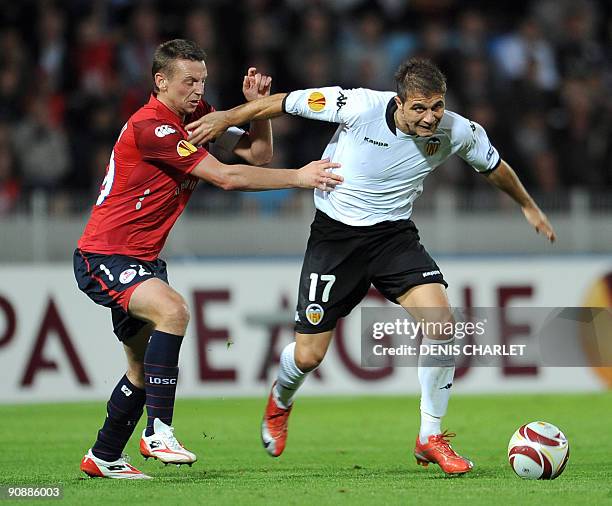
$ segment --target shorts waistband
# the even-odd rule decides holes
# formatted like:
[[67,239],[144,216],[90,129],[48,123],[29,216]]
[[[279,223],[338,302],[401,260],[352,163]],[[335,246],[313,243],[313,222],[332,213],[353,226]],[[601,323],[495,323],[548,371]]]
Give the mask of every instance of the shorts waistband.
[[336,227],[351,230],[360,230],[364,231],[373,230],[384,230],[390,228],[400,228],[404,227],[411,228],[416,228],[416,227],[413,221],[409,219],[405,220],[390,220],[384,221],[371,225],[357,226],[349,225],[332,218],[322,211],[317,208],[315,215],[314,222],[323,222]]

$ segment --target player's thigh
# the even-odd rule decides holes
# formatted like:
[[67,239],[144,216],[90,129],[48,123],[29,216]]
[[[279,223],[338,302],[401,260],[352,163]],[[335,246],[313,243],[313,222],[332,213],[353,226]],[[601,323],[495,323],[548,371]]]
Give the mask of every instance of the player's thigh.
[[398,302],[410,313],[415,320],[433,324],[428,326],[426,336],[431,339],[447,340],[451,337],[446,330],[448,323],[454,323],[454,318],[447,295],[445,286],[437,283],[414,286],[404,294],[398,298]]
[[420,242],[418,231],[410,220],[404,220],[400,222],[387,223],[386,228],[372,238],[369,250],[370,257],[368,266],[373,284],[391,302],[405,306],[438,307],[448,306],[445,288],[447,286],[439,267]]
[[296,343],[294,359],[298,368],[304,372],[314,369],[322,362],[326,354],[333,336],[333,330],[328,331],[315,334],[309,334],[295,333],[295,339]]
[[129,303],[129,314],[134,317],[145,321],[155,323],[158,330],[165,330],[160,328],[160,324],[174,321],[179,325],[186,325],[189,319],[189,313],[187,304],[182,296],[165,282],[156,278],[151,278],[139,284],[132,293]]
[[158,278],[167,282],[167,275],[165,262],[158,260],[150,262],[122,255],[108,255],[86,252],[76,249],[74,255],[74,271],[78,286],[88,297],[98,304],[112,309],[121,310],[127,313],[130,299],[135,289],[139,284],[152,278]]
[[348,244],[333,240],[309,241],[300,276],[296,314],[295,331],[301,334],[319,334],[333,330],[338,320],[350,313],[353,309],[366,295],[370,286],[370,281],[367,276],[366,265],[361,254]]

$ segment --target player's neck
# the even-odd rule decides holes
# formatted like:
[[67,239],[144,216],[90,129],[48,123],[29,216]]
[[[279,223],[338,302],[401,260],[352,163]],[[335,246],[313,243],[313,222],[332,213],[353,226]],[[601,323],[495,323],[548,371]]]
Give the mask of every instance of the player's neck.
[[407,124],[403,123],[400,119],[400,111],[398,107],[393,115],[394,121],[396,128],[406,135],[415,136],[417,135],[416,132],[410,131],[410,130]]
[[184,121],[185,117],[185,115],[175,107],[172,104],[166,97],[159,94],[158,94],[156,98],[172,112],[178,116],[182,123]]

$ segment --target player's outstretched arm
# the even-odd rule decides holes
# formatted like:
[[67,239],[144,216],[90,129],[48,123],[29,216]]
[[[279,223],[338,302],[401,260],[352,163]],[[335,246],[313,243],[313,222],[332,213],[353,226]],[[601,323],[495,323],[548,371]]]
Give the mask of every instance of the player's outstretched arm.
[[187,125],[186,130],[191,132],[188,139],[193,145],[200,145],[215,139],[224,132],[231,126],[238,126],[254,120],[261,120],[274,118],[283,114],[283,100],[287,94],[285,93],[279,93],[273,95],[257,99],[234,108],[227,111],[219,111],[210,113]]
[[551,242],[556,241],[556,234],[546,215],[543,213],[524,187],[514,170],[502,159],[498,168],[492,172],[486,174],[489,181],[495,186],[506,193],[520,205],[526,219],[535,229],[538,234],[543,234]]
[[340,164],[331,162],[327,159],[314,161],[297,170],[291,169],[282,169],[264,168],[238,164],[230,165],[222,163],[209,153],[198,164],[193,170],[191,174],[225,190],[243,190],[256,191],[291,188],[318,189],[325,191],[331,191],[335,186],[343,181],[342,176],[329,172],[328,169],[339,168]]

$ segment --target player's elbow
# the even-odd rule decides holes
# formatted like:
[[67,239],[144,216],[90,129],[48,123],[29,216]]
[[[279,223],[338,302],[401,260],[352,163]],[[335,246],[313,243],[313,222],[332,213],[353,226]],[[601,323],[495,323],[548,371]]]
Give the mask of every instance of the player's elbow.
[[231,165],[219,164],[219,165],[206,171],[202,177],[208,182],[221,189],[227,191],[232,191],[238,189],[238,183],[236,175]]
[[272,161],[273,155],[273,149],[271,145],[270,145],[256,149],[251,149],[251,158],[250,162],[254,165],[258,166],[262,166],[268,164]]
[[238,178],[232,175],[228,175],[223,177],[218,180],[216,185],[220,188],[225,191],[236,191],[242,189]]
[[229,165],[220,175],[216,184],[219,187],[225,191],[235,191],[247,189],[247,183],[243,174],[243,172],[240,167]]

